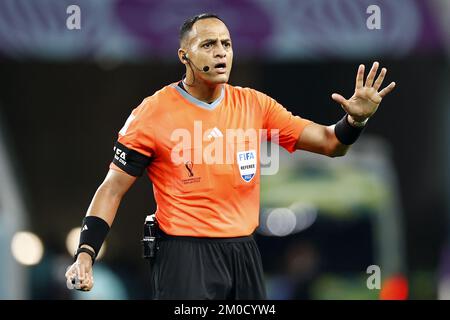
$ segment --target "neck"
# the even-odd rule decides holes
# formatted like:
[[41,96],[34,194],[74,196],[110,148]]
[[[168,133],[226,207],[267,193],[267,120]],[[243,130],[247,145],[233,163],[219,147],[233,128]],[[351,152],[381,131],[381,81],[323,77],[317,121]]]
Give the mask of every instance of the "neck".
[[215,101],[220,95],[223,84],[208,84],[203,81],[196,76],[194,84],[193,82],[193,78],[188,74],[184,80],[183,78],[183,83],[184,87],[189,94],[199,100],[208,103]]

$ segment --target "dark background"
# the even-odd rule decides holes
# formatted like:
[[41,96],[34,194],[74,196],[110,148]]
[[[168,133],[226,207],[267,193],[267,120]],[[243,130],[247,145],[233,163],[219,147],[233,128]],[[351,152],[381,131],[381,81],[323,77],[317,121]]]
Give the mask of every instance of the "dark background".
[[[3,121],[9,132],[9,141],[15,160],[14,164],[19,174],[26,193],[27,206],[32,214],[30,224],[57,253],[65,253],[65,234],[80,222],[95,191],[107,172],[117,134],[131,110],[144,98],[166,84],[177,81],[183,73],[181,66],[152,61],[136,64],[125,64],[108,71],[89,63],[49,63],[33,62],[19,63],[3,59],[1,66],[2,72],[0,101],[3,106]],[[436,268],[447,226],[444,170],[444,131],[441,117],[444,106],[438,103],[438,93],[448,75],[444,57],[438,55],[432,59],[420,57],[404,59],[400,61],[379,59],[389,70],[387,81],[396,80],[397,88],[382,104],[365,132],[380,135],[391,144],[393,158],[398,175],[404,212],[407,266],[410,270]],[[332,124],[342,116],[342,109],[329,98],[334,91],[350,96],[353,89],[355,73],[358,63],[367,61],[274,64],[257,62],[241,63],[236,60],[230,84],[253,87],[272,96],[294,113],[322,124]],[[149,178],[143,176],[124,198],[109,238],[110,249],[106,258],[111,261],[128,260],[131,268],[143,268],[140,258],[141,225],[145,215],[156,210]]]
[[[23,268],[29,277],[23,298],[67,299],[76,297],[65,288],[63,269],[72,261],[65,244],[67,233],[73,228],[79,226],[93,195],[107,173],[118,132],[134,107],[163,86],[180,80],[185,70],[176,58],[177,28],[186,17],[200,12],[213,11],[222,16],[230,27],[235,54],[230,84],[251,87],[270,95],[295,114],[325,125],[336,123],[344,114],[340,106],[331,99],[331,93],[337,92],[348,98],[352,95],[358,64],[365,63],[366,71],[375,60],[389,69],[384,85],[395,80],[397,88],[384,99],[377,113],[369,122],[364,134],[381,138],[388,145],[398,183],[406,270],[402,271],[411,284],[409,298],[437,299],[443,273],[450,273],[450,261],[445,265],[449,231],[449,114],[450,68],[445,23],[448,19],[445,2],[413,0],[390,2],[361,0],[319,1],[308,0],[268,2],[260,0],[232,1],[199,1],[189,6],[177,0],[163,1],[114,0],[98,3],[80,0],[83,28],[77,31],[65,29],[67,1],[35,2],[3,0],[0,5],[0,124],[15,176],[19,183],[26,212],[26,229],[40,236],[45,248],[45,257],[40,264]],[[289,258],[298,254],[308,261],[314,261],[314,245],[327,258],[318,269],[336,273],[365,272],[358,267],[375,263],[372,225],[365,217],[346,222],[330,219],[320,213],[317,222],[310,228],[298,234],[279,238],[256,235],[267,275],[285,274]],[[141,257],[142,224],[145,216],[156,209],[151,184],[144,175],[126,195],[108,237],[106,255],[96,268],[107,266],[125,282],[129,298],[146,298],[148,267]],[[378,32],[365,27],[366,7],[373,3],[382,7],[383,28]],[[289,39],[279,48],[269,40],[287,31],[286,40],[298,34],[312,37],[298,37],[293,50],[287,50]],[[301,288],[291,298],[306,299],[316,297]],[[412,46],[405,40],[418,29]],[[119,44],[116,51],[107,46],[117,40]],[[280,18],[279,12],[287,12],[286,19]],[[426,285],[414,287],[414,280]],[[306,274],[309,282],[317,276]],[[0,298],[6,293],[0,285]],[[3,280],[11,276],[4,271]]]

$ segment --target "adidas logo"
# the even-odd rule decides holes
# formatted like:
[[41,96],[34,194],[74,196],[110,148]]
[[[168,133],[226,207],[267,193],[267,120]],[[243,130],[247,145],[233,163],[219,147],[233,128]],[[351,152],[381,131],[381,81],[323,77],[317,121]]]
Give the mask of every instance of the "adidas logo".
[[223,135],[221,131],[216,127],[215,127],[210,131],[212,132],[208,135],[208,139],[212,139],[214,136],[214,138],[223,137]]
[[86,225],[84,225],[81,231],[82,232],[86,230],[88,230],[88,226]]

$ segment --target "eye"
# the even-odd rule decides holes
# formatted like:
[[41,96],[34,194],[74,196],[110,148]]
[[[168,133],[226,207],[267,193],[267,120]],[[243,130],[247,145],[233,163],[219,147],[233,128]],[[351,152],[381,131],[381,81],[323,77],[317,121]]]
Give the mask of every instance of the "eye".
[[231,47],[231,43],[227,42],[226,43],[225,42],[223,46],[226,48],[230,48]]
[[207,43],[201,46],[206,49],[207,49],[211,48],[212,44],[211,43]]

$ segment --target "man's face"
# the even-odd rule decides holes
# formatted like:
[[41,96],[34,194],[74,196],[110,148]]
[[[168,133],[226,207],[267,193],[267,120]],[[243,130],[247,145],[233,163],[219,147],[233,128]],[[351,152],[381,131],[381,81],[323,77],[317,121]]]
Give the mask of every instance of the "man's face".
[[196,22],[184,41],[189,58],[198,69],[203,69],[204,66],[209,66],[209,72],[202,72],[193,67],[196,77],[199,77],[205,81],[214,84],[225,83],[228,81],[232,67],[233,53],[230,34],[225,24],[220,20],[213,18],[208,18]]

